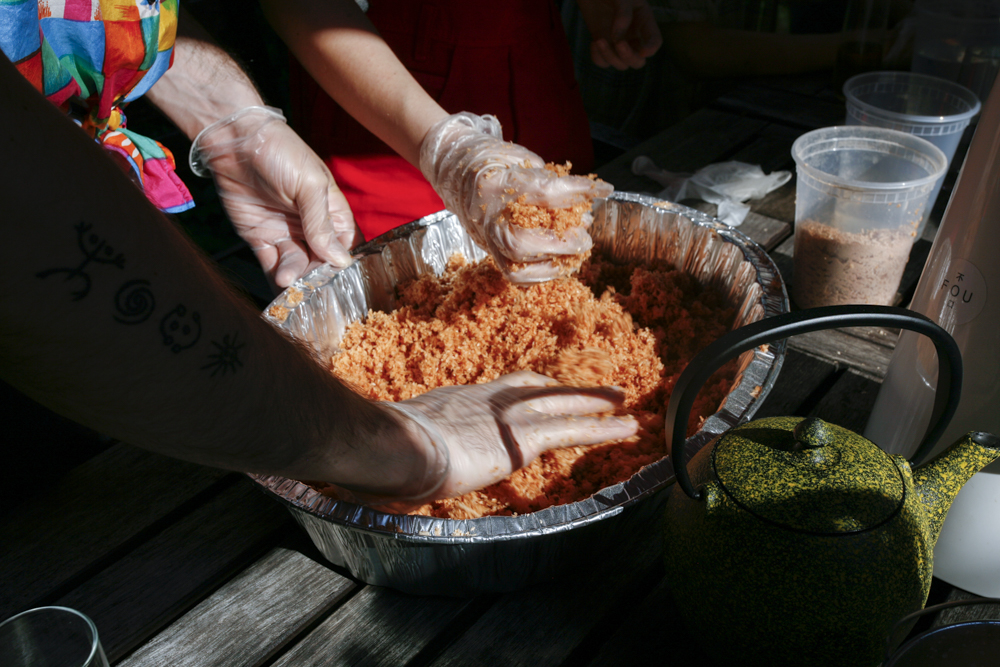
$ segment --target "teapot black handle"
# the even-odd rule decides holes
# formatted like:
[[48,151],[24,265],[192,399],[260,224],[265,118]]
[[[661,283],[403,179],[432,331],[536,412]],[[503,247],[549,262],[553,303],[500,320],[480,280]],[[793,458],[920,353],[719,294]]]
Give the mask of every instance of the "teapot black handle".
[[876,326],[906,329],[928,336],[934,344],[939,362],[938,384],[929,428],[910,461],[914,465],[920,462],[941,436],[956,411],[961,393],[963,369],[960,349],[950,334],[928,318],[916,312],[896,307],[864,305],[846,305],[811,308],[766,318],[728,332],[701,350],[685,368],[674,387],[668,406],[666,418],[668,443],[677,483],[689,497],[700,498],[699,492],[692,486],[683,456],[689,415],[698,391],[715,371],[729,360],[752,348],[791,336],[820,330],[861,326]]

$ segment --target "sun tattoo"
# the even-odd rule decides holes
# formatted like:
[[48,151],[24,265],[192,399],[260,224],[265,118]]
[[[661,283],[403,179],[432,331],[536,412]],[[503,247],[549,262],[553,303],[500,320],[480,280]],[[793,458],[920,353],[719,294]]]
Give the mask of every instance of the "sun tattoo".
[[221,343],[216,341],[210,341],[217,350],[209,355],[210,362],[200,368],[204,370],[211,370],[211,378],[220,372],[223,376],[230,371],[235,373],[243,364],[239,357],[240,351],[246,344],[237,341],[238,333],[232,336],[224,335]]

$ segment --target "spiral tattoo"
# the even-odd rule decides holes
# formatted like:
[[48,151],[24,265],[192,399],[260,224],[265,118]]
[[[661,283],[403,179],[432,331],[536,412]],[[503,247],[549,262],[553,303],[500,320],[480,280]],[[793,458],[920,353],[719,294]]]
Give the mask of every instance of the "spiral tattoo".
[[151,282],[141,279],[136,279],[124,283],[118,291],[115,298],[115,320],[124,324],[139,324],[146,321],[152,314],[155,308],[155,298],[149,287]]

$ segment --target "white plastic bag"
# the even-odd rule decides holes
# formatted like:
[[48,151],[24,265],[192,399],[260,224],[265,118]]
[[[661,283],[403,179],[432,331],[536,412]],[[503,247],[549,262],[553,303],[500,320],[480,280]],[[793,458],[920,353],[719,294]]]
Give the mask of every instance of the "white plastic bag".
[[717,219],[735,228],[743,222],[750,209],[745,201],[761,198],[789,181],[792,175],[790,171],[777,171],[766,175],[760,166],[734,161],[711,164],[691,174],[669,172],[659,168],[647,156],[639,156],[633,161],[632,170],[634,174],[648,177],[666,187],[656,196],[675,202],[690,198],[695,198],[718,205]]

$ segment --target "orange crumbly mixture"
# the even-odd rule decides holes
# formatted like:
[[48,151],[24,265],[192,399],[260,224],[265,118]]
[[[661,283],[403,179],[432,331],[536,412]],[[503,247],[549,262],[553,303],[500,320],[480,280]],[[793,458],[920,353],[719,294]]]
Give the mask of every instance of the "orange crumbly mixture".
[[[603,488],[625,480],[644,466],[666,456],[664,418],[670,391],[687,362],[702,346],[730,329],[735,313],[720,293],[702,287],[692,276],[667,266],[618,265],[596,257],[585,262],[580,275],[522,287],[507,282],[489,259],[473,265],[456,256],[441,277],[425,276],[400,287],[399,307],[391,313],[370,312],[365,322],[352,324],[345,333],[341,353],[332,358],[332,371],[372,400],[401,401],[441,386],[483,383],[522,369],[546,374],[569,386],[617,385],[626,391],[623,412],[636,416],[641,432],[626,441],[553,450],[500,482],[460,497],[426,504],[413,513],[461,519],[489,515],[516,515],[581,500]],[[688,426],[689,435],[718,407],[731,387],[735,361],[719,371],[699,393]]]
[[[583,226],[584,215],[591,210],[593,196],[586,196],[585,200],[567,208],[550,208],[526,203],[526,198],[523,194],[517,200],[508,202],[501,214],[511,225],[528,229],[542,228],[561,234],[572,228]],[[560,268],[560,275],[569,275],[577,270],[590,255],[589,251],[581,254],[557,257],[550,260]],[[544,168],[560,177],[569,176],[572,164],[568,162],[563,165],[547,163]],[[525,263],[516,263],[511,267],[515,270],[526,267]],[[596,174],[588,174],[590,180],[597,180]]]

